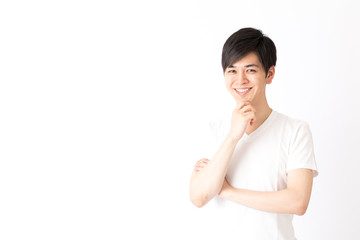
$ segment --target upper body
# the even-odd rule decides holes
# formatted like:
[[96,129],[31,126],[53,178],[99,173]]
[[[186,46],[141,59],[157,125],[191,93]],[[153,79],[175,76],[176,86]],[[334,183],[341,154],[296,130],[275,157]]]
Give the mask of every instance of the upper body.
[[[289,144],[296,139],[288,137],[300,130],[312,145],[311,135],[306,124],[288,118],[273,111],[268,104],[265,93],[266,85],[271,83],[275,75],[276,53],[275,44],[258,30],[247,28],[240,30],[229,37],[224,46],[222,61],[226,88],[234,99],[236,106],[232,113],[226,129],[214,154],[210,159],[203,159],[197,162],[190,180],[190,197],[195,206],[201,207],[217,196],[232,202],[239,206],[254,209],[261,212],[260,216],[265,217],[267,213],[278,214],[292,214],[303,215],[306,211],[310,198],[314,173],[316,166],[296,165],[292,168],[279,169],[279,160],[289,164],[291,157],[291,151],[297,152],[300,150],[289,147],[287,155],[279,156],[277,151],[282,143]],[[268,134],[258,133],[263,136],[256,141],[245,141],[267,124],[267,120],[271,120],[274,115],[281,116],[275,123],[274,129],[268,128]],[[267,178],[267,167],[272,168],[271,175],[280,171],[283,175],[279,178],[282,182],[275,183]],[[266,162],[267,156],[258,150],[262,148],[268,149],[271,155],[268,159],[278,159]],[[296,125],[291,127],[286,137],[280,133],[287,125]],[[266,188],[255,188],[257,181],[267,184]],[[255,155],[259,163],[245,164],[250,159],[254,159]],[[313,148],[305,148],[303,152],[313,154]],[[304,143],[300,142],[296,145],[300,149]],[[247,178],[239,173],[246,173]],[[273,143],[272,135],[276,139]],[[277,124],[281,122],[286,125]]]
[[[288,178],[288,174],[299,169],[311,169],[313,177],[317,175],[317,168],[314,156],[314,152],[312,138],[309,126],[306,122],[291,118],[273,110],[269,116],[260,127],[250,134],[244,134],[237,144],[233,152],[226,174],[226,179],[228,183],[232,188],[249,190],[263,192],[273,192],[287,189]],[[229,191],[220,194],[220,197],[216,197],[208,211],[215,207],[227,214],[220,214],[225,216],[227,222],[232,221],[234,235],[239,239],[295,239],[294,230],[292,224],[293,215],[286,212],[291,209],[284,208],[282,213],[275,212],[276,205],[270,206],[271,202],[267,203],[267,207],[266,212],[246,207],[240,204],[246,199],[237,200],[234,194]],[[206,144],[212,148],[202,150],[203,155],[209,159],[226,137],[228,132],[231,127],[231,116],[228,116],[223,119],[210,122],[205,135],[207,139]],[[275,203],[287,206],[287,199],[283,196]],[[225,221],[220,216],[218,220],[214,219],[213,221]],[[218,216],[215,211],[213,216]]]

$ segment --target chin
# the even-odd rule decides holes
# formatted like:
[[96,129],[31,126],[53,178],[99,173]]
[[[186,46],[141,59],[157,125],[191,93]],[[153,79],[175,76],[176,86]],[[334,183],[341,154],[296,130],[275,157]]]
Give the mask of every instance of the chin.
[[243,102],[247,101],[248,102],[253,103],[253,98],[250,98],[246,97],[240,98],[238,96],[234,97],[234,98],[237,103],[239,102]]

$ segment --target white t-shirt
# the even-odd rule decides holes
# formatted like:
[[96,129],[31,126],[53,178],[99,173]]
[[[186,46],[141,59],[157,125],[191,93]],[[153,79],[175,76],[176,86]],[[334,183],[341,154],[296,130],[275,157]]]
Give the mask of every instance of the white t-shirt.
[[[301,168],[313,169],[314,178],[318,173],[314,155],[312,136],[308,124],[305,122],[288,117],[275,111],[273,111],[261,126],[248,136],[246,133],[238,143],[235,149],[228,169],[226,178],[233,187],[261,191],[278,191],[286,188],[287,184],[287,172],[294,169]],[[249,208],[233,202],[216,197],[210,202],[212,206],[218,208],[222,212],[219,221],[223,222],[230,232],[231,239],[262,240],[296,240],[292,223],[293,214],[281,214],[265,212]],[[202,156],[210,159],[217,150],[230,130],[231,116],[222,120],[210,123],[210,127],[207,134],[208,145],[207,156]]]

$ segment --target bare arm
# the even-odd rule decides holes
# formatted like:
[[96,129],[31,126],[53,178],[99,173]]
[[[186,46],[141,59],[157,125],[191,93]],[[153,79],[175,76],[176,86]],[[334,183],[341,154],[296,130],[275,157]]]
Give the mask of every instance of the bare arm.
[[[247,126],[255,121],[255,110],[247,101],[237,106],[233,112],[232,119],[231,128],[229,133],[213,157],[210,161],[202,159],[196,165],[191,177],[190,184],[190,196],[192,203],[198,207],[202,207],[215,196],[219,193],[223,185],[228,166],[237,143],[243,135]],[[198,171],[200,167],[202,171]]]
[[313,174],[311,169],[297,169],[288,172],[288,179],[287,188],[283,190],[271,192],[264,192],[242,189],[238,189],[231,187],[225,179],[221,192],[219,193],[220,197],[224,198],[248,207],[267,212],[284,213],[300,215],[305,214],[310,199],[313,180]]
[[[210,200],[219,193],[222,187],[227,170],[229,164],[234,150],[238,140],[232,138],[229,135],[224,141],[212,159],[212,160],[207,163],[205,167],[199,171],[194,170],[191,177],[190,184],[190,192],[191,202],[198,207],[202,207]],[[199,164],[204,163],[200,162]]]

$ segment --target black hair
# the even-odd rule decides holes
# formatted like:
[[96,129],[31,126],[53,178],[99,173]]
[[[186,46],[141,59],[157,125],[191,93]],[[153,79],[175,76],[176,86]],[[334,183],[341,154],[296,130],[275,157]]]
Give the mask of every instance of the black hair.
[[236,32],[231,35],[226,41],[223,47],[222,56],[222,65],[224,73],[226,68],[230,66],[253,51],[258,57],[264,69],[267,77],[268,70],[269,70],[271,66],[275,66],[277,58],[276,55],[276,48],[274,42],[270,38],[263,34],[261,30],[256,29],[252,28],[242,28]]

